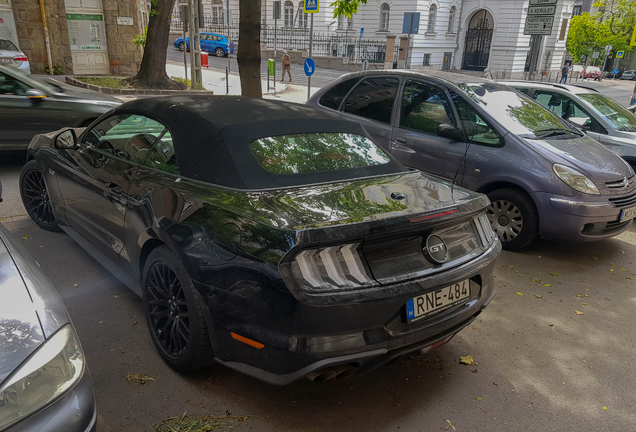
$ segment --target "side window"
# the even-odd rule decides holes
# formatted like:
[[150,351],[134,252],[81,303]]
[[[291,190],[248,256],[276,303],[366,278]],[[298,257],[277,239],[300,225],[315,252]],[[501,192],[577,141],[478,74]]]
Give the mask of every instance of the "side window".
[[144,116],[133,114],[122,114],[109,117],[91,128],[85,135],[84,143],[102,152],[137,163],[142,163],[158,136],[164,132],[165,126],[158,122]]
[[179,174],[178,166],[174,150],[174,146],[170,132],[166,130],[164,134],[159,137],[155,144],[149,152],[142,165],[151,168],[175,174]]
[[400,127],[415,130],[426,134],[437,135],[438,127],[442,124],[456,125],[455,124],[449,102],[446,96],[442,90],[429,85],[412,81],[408,81],[405,86],[403,96],[401,102],[400,123]]
[[354,88],[345,102],[345,112],[383,123],[389,124],[399,82],[399,78],[389,77],[379,77],[364,80]]
[[557,93],[544,91],[540,90],[536,90],[534,97],[537,102],[549,110],[561,117],[565,118],[566,112],[566,108],[568,104],[564,102],[567,98]]
[[24,83],[4,73],[0,72],[0,95],[25,96],[26,92],[30,87]]
[[470,142],[473,143],[491,146],[499,146],[503,144],[501,137],[483,118],[468,102],[455,92],[450,91],[452,101],[458,113],[462,126],[468,137]]
[[526,95],[527,96],[529,96],[531,90],[528,88],[516,88],[516,90]]
[[583,130],[606,134],[607,132],[597,120],[585,109],[571,98],[555,93],[536,90],[535,97],[538,102],[545,107],[566,120],[569,120],[574,117],[585,119]]
[[320,98],[319,103],[322,106],[333,109],[337,110],[339,108],[340,104],[346,95],[353,86],[358,82],[359,78],[352,78],[354,79],[347,80],[337,85],[328,91]]

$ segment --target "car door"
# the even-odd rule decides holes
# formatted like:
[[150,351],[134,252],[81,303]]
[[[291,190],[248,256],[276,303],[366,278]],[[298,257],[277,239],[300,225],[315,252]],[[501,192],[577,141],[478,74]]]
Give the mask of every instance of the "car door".
[[392,123],[395,101],[400,79],[393,76],[374,76],[362,80],[353,88],[342,105],[341,110],[351,119],[362,125],[373,138],[375,142],[389,152],[392,132]]
[[121,254],[125,255],[125,228],[124,224],[127,202],[127,191],[139,165],[143,160],[157,137],[165,127],[152,119],[137,114],[113,114],[84,132],[79,139],[78,148],[69,152],[70,159],[66,169],[58,171],[58,183],[64,203],[64,216],[68,224],[100,251],[117,264]]
[[460,128],[454,116],[452,105],[447,94],[443,88],[423,80],[412,80],[407,80],[404,84],[399,106],[398,125],[393,131],[390,150],[393,155],[403,164],[438,176],[448,180],[452,180],[460,165],[466,149],[466,143],[438,136],[438,128],[444,124]]
[[35,89],[40,91],[39,95],[29,96],[26,91],[33,90],[33,86],[10,74],[0,71],[0,147],[25,148],[36,134],[48,133],[66,126],[77,125],[80,114],[76,103],[60,100],[46,93],[41,89]]
[[201,35],[200,33],[200,47],[202,51],[208,52],[212,52],[213,50],[211,38],[211,35],[202,33]]

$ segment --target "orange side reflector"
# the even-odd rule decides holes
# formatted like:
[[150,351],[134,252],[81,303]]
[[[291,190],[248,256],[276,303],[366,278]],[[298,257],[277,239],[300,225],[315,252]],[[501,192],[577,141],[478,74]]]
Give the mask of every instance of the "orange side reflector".
[[264,348],[264,344],[255,341],[247,338],[245,337],[232,332],[230,332],[232,338],[238,341],[242,342],[255,348],[260,349]]

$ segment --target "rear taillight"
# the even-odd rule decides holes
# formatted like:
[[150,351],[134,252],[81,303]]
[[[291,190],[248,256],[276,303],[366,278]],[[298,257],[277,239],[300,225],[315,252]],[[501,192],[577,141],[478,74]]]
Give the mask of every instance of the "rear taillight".
[[489,220],[485,214],[481,215],[473,219],[474,224],[483,247],[488,248],[492,244],[496,237],[496,235],[491,225]]
[[379,285],[369,274],[362,260],[359,250],[359,243],[315,249],[308,249],[301,252],[292,259],[290,267],[293,278],[300,288],[308,292],[321,292],[348,289],[355,289]]
[[16,56],[18,57],[14,57],[14,61],[21,61],[25,62],[29,60],[28,59],[26,56]]

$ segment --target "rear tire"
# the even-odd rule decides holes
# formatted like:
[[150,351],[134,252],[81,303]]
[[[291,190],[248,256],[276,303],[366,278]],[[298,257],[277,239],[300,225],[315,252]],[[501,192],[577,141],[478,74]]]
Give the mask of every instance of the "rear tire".
[[487,216],[493,229],[502,243],[503,249],[511,251],[519,250],[529,245],[538,237],[539,231],[539,219],[537,210],[531,198],[524,192],[518,189],[506,188],[495,190],[487,194],[491,202],[490,206],[487,210]]
[[225,56],[225,52],[222,47],[217,47],[215,51],[215,55],[218,57],[223,57]]
[[45,230],[55,232],[60,232],[61,230],[52,211],[52,207],[46,185],[44,181],[44,177],[36,160],[31,160],[23,166],[20,176],[20,193],[24,207],[31,218],[39,227]]
[[201,300],[186,269],[179,257],[168,246],[160,246],[151,252],[145,264],[142,282],[144,312],[153,342],[165,362],[172,368],[180,372],[188,372],[208,366],[214,359],[207,325],[203,313]]
[[180,42],[178,45],[178,49],[181,51],[183,51],[185,47],[185,43],[184,42]]

